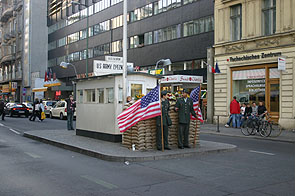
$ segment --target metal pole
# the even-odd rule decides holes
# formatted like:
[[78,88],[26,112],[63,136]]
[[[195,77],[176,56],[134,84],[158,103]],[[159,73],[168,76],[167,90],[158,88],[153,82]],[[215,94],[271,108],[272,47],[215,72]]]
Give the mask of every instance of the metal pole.
[[217,132],[220,132],[219,125],[219,114],[217,117]]
[[123,3],[123,97],[123,104],[127,103],[126,102],[127,92],[127,0],[124,0]]
[[86,78],[88,78],[88,61],[89,55],[88,55],[89,39],[89,7],[86,7],[87,11],[87,29],[86,34],[87,32],[86,41]]

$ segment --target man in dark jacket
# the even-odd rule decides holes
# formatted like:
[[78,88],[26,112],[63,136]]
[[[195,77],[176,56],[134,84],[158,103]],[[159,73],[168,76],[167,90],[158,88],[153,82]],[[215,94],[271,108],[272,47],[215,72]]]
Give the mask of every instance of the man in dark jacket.
[[258,116],[261,116],[263,119],[265,116],[266,113],[267,115],[267,110],[265,106],[264,106],[262,101],[260,101],[259,104],[257,111],[258,112]]
[[33,103],[33,110],[31,115],[29,119],[31,121],[35,121],[36,117],[39,116],[39,100],[37,97]]
[[[172,150],[169,148],[168,139],[168,125],[169,127],[172,123],[172,122],[169,115],[169,109],[170,105],[168,100],[167,97],[167,91],[162,91],[161,94],[162,115],[163,131],[164,145],[164,149],[168,150]],[[161,116],[157,116],[156,120],[157,130],[157,136],[156,140],[157,144],[157,149],[160,150],[162,149],[162,137],[161,120]]]
[[[190,114],[191,114],[197,118],[197,116],[193,108],[193,103],[192,99],[188,98],[188,92],[185,88],[183,91],[182,97],[178,99],[177,100],[175,107],[175,109],[178,113],[179,120],[178,137],[178,147],[181,149],[186,148],[190,148],[189,143],[189,130],[190,118]],[[184,138],[184,142],[183,140]]]
[[67,100],[66,98],[67,106],[67,129],[70,130],[74,130],[73,125],[73,118],[76,106],[76,102],[74,100],[72,95],[71,94]]
[[4,100],[0,100],[0,115],[2,115],[2,119],[4,122],[5,118],[4,120],[5,114],[5,104]]

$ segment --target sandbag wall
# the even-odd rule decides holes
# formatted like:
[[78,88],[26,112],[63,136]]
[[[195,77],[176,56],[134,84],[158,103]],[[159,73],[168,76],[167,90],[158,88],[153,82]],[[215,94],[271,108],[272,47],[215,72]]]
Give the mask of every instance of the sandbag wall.
[[[152,118],[142,121],[138,122],[137,124],[129,129],[123,133],[122,138],[122,145],[127,148],[132,149],[132,145],[134,144],[136,150],[143,150],[156,149],[156,118]],[[174,111],[175,102],[172,102],[170,106],[170,110],[169,114],[172,120],[172,124],[169,128],[169,132],[168,137],[170,147],[178,147],[178,113]],[[199,135],[200,125],[199,121],[191,120],[190,126],[189,141],[190,144],[193,148],[194,142],[194,138],[196,132],[196,142],[197,146],[199,143]],[[196,130],[196,125],[198,122],[198,126],[197,133]]]

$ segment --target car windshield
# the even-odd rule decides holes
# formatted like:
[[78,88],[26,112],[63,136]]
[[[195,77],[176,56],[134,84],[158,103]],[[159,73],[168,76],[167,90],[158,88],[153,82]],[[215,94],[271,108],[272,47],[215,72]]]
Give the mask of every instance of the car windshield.
[[26,107],[25,106],[21,104],[18,104],[14,106],[20,108],[22,107]]
[[49,106],[54,106],[56,102],[47,102],[46,105]]

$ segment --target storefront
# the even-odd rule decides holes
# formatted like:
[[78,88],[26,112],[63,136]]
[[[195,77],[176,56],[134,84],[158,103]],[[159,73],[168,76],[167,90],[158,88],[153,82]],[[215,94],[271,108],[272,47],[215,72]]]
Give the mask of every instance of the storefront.
[[[286,129],[295,129],[295,115],[294,82],[294,51],[287,48],[281,48],[283,49],[270,50],[266,50],[250,53],[239,53],[227,55],[215,55],[215,62],[217,62],[222,73],[214,75],[214,114],[215,120],[219,115],[221,123],[226,123],[229,116],[230,103],[235,95],[240,103],[248,103],[252,104],[254,101],[257,105],[261,100],[265,105],[272,118],[273,121],[278,122]],[[281,56],[285,59],[285,66],[284,70],[278,70],[278,60]]]

